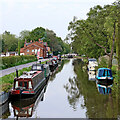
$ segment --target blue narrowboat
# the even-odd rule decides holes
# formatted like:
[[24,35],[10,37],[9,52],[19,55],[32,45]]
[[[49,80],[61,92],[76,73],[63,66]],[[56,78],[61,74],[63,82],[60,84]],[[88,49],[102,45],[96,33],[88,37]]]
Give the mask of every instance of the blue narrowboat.
[[111,69],[107,68],[99,68],[97,74],[96,79],[98,83],[98,84],[107,85],[105,84],[109,85],[113,83],[113,80],[112,73]]

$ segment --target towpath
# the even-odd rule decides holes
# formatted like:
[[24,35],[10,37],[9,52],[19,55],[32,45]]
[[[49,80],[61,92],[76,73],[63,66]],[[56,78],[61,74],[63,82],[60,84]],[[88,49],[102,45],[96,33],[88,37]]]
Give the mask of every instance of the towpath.
[[[32,64],[36,63],[37,62],[32,62],[30,63],[19,65],[15,67],[8,68],[3,70],[0,70],[0,77],[2,77],[11,73],[15,72],[16,69],[20,70],[21,69],[32,66]],[[39,60],[39,61],[43,62],[48,60],[50,59],[43,59]]]

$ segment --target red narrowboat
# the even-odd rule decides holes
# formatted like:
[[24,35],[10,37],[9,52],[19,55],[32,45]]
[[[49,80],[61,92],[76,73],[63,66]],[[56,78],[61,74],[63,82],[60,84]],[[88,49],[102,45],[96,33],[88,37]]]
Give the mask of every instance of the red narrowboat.
[[22,76],[21,74],[21,76],[14,79],[14,83],[13,88],[11,91],[11,95],[10,93],[12,99],[17,99],[28,98],[33,97],[36,93],[37,95],[37,93],[42,87],[46,82],[45,76],[44,75],[44,71],[31,71],[29,72],[24,72]]

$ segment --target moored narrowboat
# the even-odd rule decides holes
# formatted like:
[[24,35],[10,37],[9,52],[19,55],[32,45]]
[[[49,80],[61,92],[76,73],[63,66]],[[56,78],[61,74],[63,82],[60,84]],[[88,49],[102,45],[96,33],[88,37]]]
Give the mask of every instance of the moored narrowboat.
[[53,59],[47,62],[48,66],[49,64],[50,70],[52,72],[56,69],[58,65],[57,60]]
[[45,64],[33,64],[32,67],[31,71],[44,71],[44,75],[46,79],[49,79],[50,74],[50,70],[49,65]]
[[11,99],[17,99],[28,98],[32,97],[38,93],[36,92],[40,92],[39,91],[46,82],[45,76],[44,75],[44,71],[31,71],[29,72],[24,72],[22,76],[21,74],[21,76],[14,79],[14,83],[13,88],[11,91],[11,94],[10,95]]
[[95,67],[98,66],[97,60],[94,58],[90,58],[92,59],[88,59],[88,71],[95,71]]
[[99,85],[99,83],[103,85],[106,84],[104,85],[108,84],[107,85],[114,83],[113,82],[112,72],[111,69],[107,68],[99,68],[97,74],[96,79],[98,83]]

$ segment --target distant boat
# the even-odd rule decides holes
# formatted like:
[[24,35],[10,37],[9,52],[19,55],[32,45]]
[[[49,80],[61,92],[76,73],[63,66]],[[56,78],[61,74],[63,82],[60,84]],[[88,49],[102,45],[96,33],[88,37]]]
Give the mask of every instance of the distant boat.
[[100,84],[105,85],[107,84],[108,86],[110,83],[110,86],[113,82],[112,72],[111,69],[107,68],[99,68],[97,73],[96,80],[98,81],[98,85],[100,82]]
[[47,61],[48,66],[49,64],[50,70],[52,72],[58,67],[58,63],[56,59],[51,59],[53,60]]
[[45,64],[33,64],[32,67],[31,71],[44,71],[45,78],[48,79],[49,79],[50,74],[50,70],[49,65]]
[[92,58],[88,59],[88,71],[94,71],[96,66],[98,66],[97,60],[95,58]]

